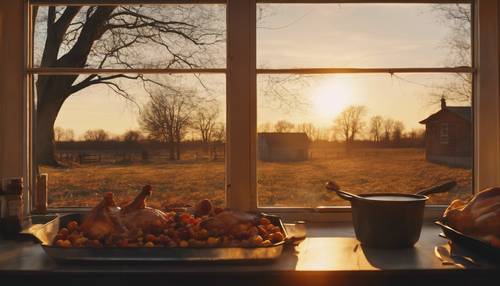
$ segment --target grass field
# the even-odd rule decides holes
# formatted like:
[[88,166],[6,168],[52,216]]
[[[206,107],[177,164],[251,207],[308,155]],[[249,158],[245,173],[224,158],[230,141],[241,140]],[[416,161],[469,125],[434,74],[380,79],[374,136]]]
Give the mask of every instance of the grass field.
[[[430,203],[448,203],[454,198],[470,196],[472,170],[456,168],[430,163],[424,159],[424,149],[360,149],[347,154],[338,149],[326,148],[316,148],[311,150],[312,157],[309,161],[281,163],[258,162],[258,198],[260,206],[298,206],[347,205],[344,201],[324,189],[323,185],[326,180],[335,180],[343,189],[357,193],[386,192],[399,192],[412,193],[419,189],[427,187],[447,179],[455,179],[459,184],[451,193],[432,196]],[[99,202],[104,191],[114,191],[118,202],[124,202],[133,198],[144,184],[152,184],[155,190],[149,204],[158,207],[165,204],[180,203],[192,204],[200,199],[209,198],[219,205],[224,205],[224,188],[225,184],[224,161],[196,160],[186,160],[181,162],[112,164],[89,164],[60,168],[42,167],[41,171],[49,174],[49,203],[50,207],[71,206],[91,206]]]

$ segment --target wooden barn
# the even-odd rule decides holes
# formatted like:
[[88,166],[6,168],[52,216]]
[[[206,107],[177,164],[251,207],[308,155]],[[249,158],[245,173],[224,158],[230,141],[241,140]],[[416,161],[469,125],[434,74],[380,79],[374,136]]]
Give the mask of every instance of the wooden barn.
[[258,155],[260,160],[265,161],[301,161],[309,159],[309,139],[306,133],[296,132],[298,133],[258,133]]
[[445,164],[450,166],[472,168],[473,139],[472,134],[472,114],[471,107],[461,106],[447,106],[446,101],[443,97],[441,100],[441,109],[420,122],[426,126],[425,140],[426,144],[426,159],[432,162]]

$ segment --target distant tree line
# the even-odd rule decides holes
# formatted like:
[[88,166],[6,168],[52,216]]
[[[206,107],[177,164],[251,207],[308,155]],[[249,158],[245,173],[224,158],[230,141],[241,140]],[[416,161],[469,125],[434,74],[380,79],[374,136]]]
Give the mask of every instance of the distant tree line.
[[[54,130],[62,130],[62,133],[56,132],[56,146],[85,146],[94,148],[99,147],[111,146],[130,147],[138,147],[146,141],[153,142],[165,143],[139,130],[129,130],[120,135],[111,135],[109,132],[102,129],[95,129],[87,130],[80,138],[80,140],[75,140],[74,131],[70,129],[65,129],[58,127]],[[189,142],[198,144],[202,146],[212,159],[217,159],[217,146],[219,146],[225,142],[225,131],[224,124],[218,122],[211,128],[195,129],[194,124],[192,130],[195,134],[200,133],[195,137],[190,139]],[[87,143],[83,145],[81,144],[72,145],[64,144],[62,143],[72,143],[70,142],[81,143]],[[204,133],[205,137],[201,136],[202,132]],[[183,144],[188,140],[183,140]],[[122,143],[118,145],[114,143]],[[175,156],[173,160],[177,160]]]
[[258,132],[305,132],[311,141],[337,141],[342,142],[347,146],[362,146],[389,147],[419,147],[424,146],[424,141],[425,129],[413,129],[409,131],[405,131],[405,127],[402,121],[378,115],[373,116],[368,120],[365,119],[367,111],[366,106],[355,105],[346,107],[333,121],[330,128],[320,128],[311,123],[305,123],[295,124],[286,120],[280,120],[273,124],[269,122],[258,125]]
[[[118,136],[113,136],[108,132],[102,129],[87,130],[81,137],[81,141],[85,141],[89,147],[108,146],[138,148],[138,143],[146,140],[160,143],[167,147],[169,160],[181,160],[181,143],[186,142],[186,135],[190,132],[194,135],[191,139],[201,146],[213,159],[217,159],[217,147],[225,142],[225,124],[219,121],[219,112],[218,105],[205,102],[194,102],[194,96],[171,91],[172,92],[156,92],[151,95],[151,99],[144,107],[139,119],[141,130],[129,130]],[[309,122],[305,122],[296,124],[286,120],[279,120],[274,123],[264,123],[258,126],[258,132],[304,132],[312,142],[333,141],[343,144],[346,148],[355,147],[389,147],[393,148],[406,147],[424,147],[424,129],[413,129],[406,132],[403,122],[390,118],[376,115],[366,120],[367,107],[358,105],[353,105],[345,108],[333,121],[329,128],[320,128]],[[59,142],[75,141],[74,130],[55,127],[55,139]],[[111,142],[123,142],[119,146]]]
[[303,132],[307,134],[308,138],[312,141],[329,141],[331,136],[331,131],[327,128],[321,128],[316,126],[312,123],[308,122],[303,123],[295,124],[286,120],[280,120],[273,124],[269,122],[263,123],[258,126],[258,132]]

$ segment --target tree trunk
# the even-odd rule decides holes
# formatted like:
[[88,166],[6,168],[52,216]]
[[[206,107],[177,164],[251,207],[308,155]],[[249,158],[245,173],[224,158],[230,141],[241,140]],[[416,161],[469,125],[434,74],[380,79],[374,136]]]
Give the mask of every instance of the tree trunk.
[[36,84],[37,86],[37,100],[36,127],[36,143],[35,147],[37,156],[37,165],[44,165],[57,166],[58,163],[55,157],[54,124],[58,114],[66,98],[68,98],[70,94],[69,89],[76,78],[76,76],[73,75],[69,76],[39,76]]
[[175,144],[173,140],[169,140],[168,142],[169,156],[169,160],[175,160]]
[[62,105],[62,102],[51,101],[47,101],[38,106],[37,110],[36,119],[36,139],[37,161],[38,165],[46,165],[57,166],[58,164],[55,158],[54,124],[58,113]]
[[176,153],[176,160],[180,160],[180,156],[181,150],[180,152],[181,139],[181,135],[179,129],[176,129],[175,133],[175,137]]
[[180,154],[180,141],[177,141],[176,144],[176,160],[180,160],[181,159]]
[[211,143],[207,141],[209,140],[204,140],[203,143],[206,154],[207,153],[209,160],[212,156],[212,152],[210,144]]
[[217,143],[215,142],[213,142],[212,160],[214,160],[214,161],[218,159],[217,148]]

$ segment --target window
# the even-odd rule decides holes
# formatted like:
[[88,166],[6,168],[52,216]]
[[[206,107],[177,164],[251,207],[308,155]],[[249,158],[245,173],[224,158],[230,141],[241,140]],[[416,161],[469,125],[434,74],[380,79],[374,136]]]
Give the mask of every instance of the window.
[[448,144],[449,136],[449,128],[448,123],[441,123],[440,128],[440,143],[443,144]]
[[112,191],[120,202],[131,200],[145,184],[152,184],[155,191],[148,204],[160,208],[166,205],[193,205],[201,199],[209,198],[218,206],[225,206],[225,137],[226,115],[225,68],[226,64],[225,47],[225,4],[169,4],[102,6],[82,6],[64,5],[64,1],[59,5],[31,5],[33,39],[30,68],[33,97],[36,116],[34,122],[35,168],[39,174],[48,174],[48,208],[95,206],[101,199],[103,192]]
[[[269,99],[268,94],[280,95],[284,89],[294,96],[297,88],[320,89],[329,82],[349,93],[351,87],[343,82],[349,82],[356,88],[368,83],[390,97],[396,90],[415,89],[425,92],[433,92],[442,97],[442,90],[434,88],[450,79],[468,78],[471,84],[463,86],[474,91],[474,120],[469,124],[474,136],[469,147],[474,150],[474,172],[463,168],[463,194],[467,195],[473,183],[475,191],[498,183],[498,142],[483,139],[499,132],[496,119],[498,115],[496,91],[498,79],[497,70],[497,46],[490,40],[496,32],[497,4],[483,2],[472,5],[463,0],[460,5],[472,9],[468,33],[475,30],[474,42],[468,42],[474,48],[474,60],[468,52],[463,60],[452,64],[446,61],[446,48],[438,45],[447,37],[447,33],[419,33],[420,22],[411,33],[404,35],[392,33],[397,26],[376,30],[374,24],[368,32],[382,38],[374,45],[353,33],[349,41],[355,44],[349,56],[342,56],[342,52],[348,50],[347,43],[339,42],[335,31],[345,29],[349,22],[345,21],[329,29],[330,37],[323,37],[320,29],[311,29],[306,40],[293,31],[315,13],[305,10],[306,15],[296,8],[292,14],[280,13],[279,5],[299,7],[304,4],[286,4],[282,1],[240,1],[219,1],[203,1],[224,8],[227,15],[227,32],[221,46],[209,53],[224,55],[222,59],[204,62],[205,66],[187,66],[178,61],[172,66],[145,66],[141,64],[168,61],[162,54],[147,54],[144,61],[135,61],[132,66],[120,67],[117,60],[101,68],[95,63],[78,67],[46,67],[40,65],[43,54],[35,49],[36,44],[27,36],[28,50],[34,52],[27,55],[27,79],[34,82],[40,74],[64,77],[70,75],[82,77],[94,74],[109,76],[116,74],[161,76],[167,78],[174,75],[186,78],[195,77],[199,84],[213,85],[206,80],[199,82],[195,75],[202,74],[208,77],[224,77],[215,80],[222,91],[227,109],[221,110],[219,121],[224,121],[222,114],[227,113],[227,143],[224,156],[223,173],[226,178],[225,182],[219,181],[220,190],[227,189],[225,203],[232,208],[247,210],[280,206],[281,211],[288,212],[292,206],[301,213],[319,205],[339,205],[330,194],[307,192],[316,197],[302,204],[302,198],[294,195],[294,189],[290,189],[275,197],[272,189],[262,189],[268,179],[261,164],[265,163],[275,171],[281,172],[281,177],[294,178],[302,169],[289,171],[277,162],[266,162],[259,160],[259,133],[265,133],[267,123],[274,128],[274,123],[282,119],[297,125],[308,122],[294,120],[301,110],[285,106]],[[310,7],[335,7],[322,12],[330,14],[334,10],[345,17],[349,16],[348,10],[359,7],[387,10],[391,3],[375,4],[358,3],[354,4],[323,4],[327,1],[311,1]],[[414,123],[439,109],[435,106],[420,107],[419,102],[410,102],[407,108],[413,108]],[[309,152],[299,146],[291,152],[293,156],[316,158],[318,145],[312,142]],[[372,97],[379,104],[395,105],[390,114],[381,114],[387,118],[396,119],[396,115],[404,113],[394,101]],[[384,43],[403,43],[404,48],[385,61],[376,55],[395,47]],[[294,187],[307,190],[312,185],[319,188],[317,183],[324,178],[308,181],[306,174],[300,185]],[[393,10],[419,6],[418,1],[407,4],[397,2]],[[470,102],[451,102],[449,106],[470,106]],[[304,50],[308,51],[307,56],[326,55],[322,58],[299,57]],[[36,99],[34,85],[27,89],[31,98]],[[316,105],[328,111],[327,105],[318,99]],[[437,24],[432,20],[424,24],[445,27],[445,23]],[[47,1],[31,0],[31,4],[35,6],[39,3],[46,5]],[[269,33],[267,45],[261,38],[263,33]],[[363,185],[366,178],[360,176],[356,185]],[[27,138],[31,135],[31,126],[26,126]],[[352,56],[364,51],[369,52],[361,57]],[[413,91],[404,95],[417,99]],[[73,2],[61,0],[60,7]],[[279,37],[288,33],[288,42]],[[426,53],[436,53],[436,57],[426,57]],[[35,38],[45,36],[35,31]],[[283,109],[293,110],[284,116]],[[412,131],[407,123],[404,132]],[[306,164],[305,168],[314,168],[314,164]],[[279,46],[287,51],[277,53]],[[165,0],[147,3],[162,2],[179,3]],[[305,145],[296,137],[297,145]],[[270,121],[263,116],[277,117]],[[34,113],[28,113],[35,123]],[[434,202],[445,203],[449,198]],[[110,99],[111,110],[116,107]],[[140,52],[134,59],[141,59]],[[330,117],[327,125],[333,125]],[[70,127],[60,126],[64,131]],[[261,9],[268,5],[272,9]],[[90,5],[93,1],[83,1]],[[140,1],[130,1],[136,5]],[[149,50],[140,48],[138,52]],[[302,130],[309,129],[304,124]],[[21,105],[15,105],[24,111]],[[349,13],[354,18],[356,13]]]
[[[458,186],[449,193],[431,196],[430,204],[448,204],[451,200],[469,196],[472,191],[472,144],[471,113],[472,96],[471,5],[466,3],[458,4],[361,3],[301,4],[265,4],[258,4],[257,43],[258,88],[257,105],[257,193],[259,207],[310,207],[344,205],[350,204],[324,188],[324,182],[334,179],[342,188],[357,193],[384,192],[399,192],[412,193],[449,179],[457,180]],[[435,145],[448,144],[448,124],[438,124],[439,132],[435,139],[425,128],[433,129],[434,120],[445,120],[449,115],[454,120],[463,120],[459,131],[465,135],[453,139],[453,150]],[[440,114],[440,99],[447,96],[449,114]]]

